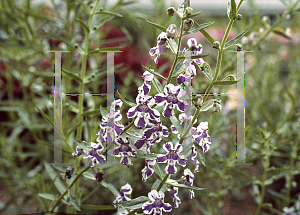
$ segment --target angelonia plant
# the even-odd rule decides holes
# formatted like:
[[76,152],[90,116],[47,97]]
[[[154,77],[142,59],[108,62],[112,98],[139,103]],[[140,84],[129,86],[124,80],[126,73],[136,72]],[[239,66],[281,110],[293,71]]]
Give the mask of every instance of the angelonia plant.
[[[195,196],[195,192],[209,189],[196,187],[192,185],[196,178],[201,164],[205,165],[204,154],[209,151],[212,140],[209,134],[209,127],[208,122],[199,122],[199,116],[202,111],[221,112],[221,99],[211,99],[207,101],[208,96],[214,85],[223,85],[236,84],[237,80],[234,75],[230,75],[230,79],[218,80],[221,67],[222,56],[225,49],[235,46],[241,51],[242,46],[235,43],[245,35],[246,31],[231,40],[227,41],[230,30],[235,20],[239,20],[242,16],[237,13],[243,1],[242,0],[237,4],[232,0],[228,8],[229,23],[223,38],[221,42],[215,41],[204,29],[214,23],[198,24],[193,18],[201,14],[201,12],[194,13],[189,1],[185,0],[177,9],[171,7],[166,10],[169,16],[177,15],[180,24],[170,23],[168,28],[148,21],[153,27],[157,28],[162,31],[157,37],[157,45],[149,50],[149,55],[154,57],[154,63],[158,64],[161,55],[171,52],[175,55],[174,61],[167,78],[164,77],[150,68],[144,66],[145,71],[142,76],[143,82],[137,90],[136,104],[129,102],[120,94],[118,99],[111,103],[110,111],[106,112],[104,108],[100,107],[102,119],[96,141],[89,143],[76,139],[77,147],[72,154],[73,158],[82,157],[87,166],[77,173],[76,177],[72,179],[73,169],[68,167],[66,173],[62,175],[64,179],[71,179],[70,188],[74,185],[78,187],[78,180],[81,175],[98,181],[108,188],[115,194],[116,198],[112,203],[117,210],[119,214],[162,214],[180,206],[181,202],[180,193],[187,189],[191,200]],[[150,177],[157,177],[156,181],[148,192],[148,196],[141,196],[131,200],[132,188],[129,181],[118,191],[109,183],[101,166],[107,162],[107,149],[114,146],[113,153],[108,155],[116,157],[119,163],[127,167],[134,167],[135,160],[145,160],[145,167],[141,170],[142,180],[145,184]],[[210,43],[218,52],[217,62],[214,73],[211,69],[210,65],[203,60],[208,54],[202,54],[203,46],[194,38],[187,39],[187,44],[182,44],[182,37],[192,33],[202,33]],[[202,72],[209,81],[209,85],[204,95],[200,96],[191,92],[190,82],[197,75],[197,71]],[[125,127],[122,123],[122,112],[123,104],[130,107],[126,114],[127,118],[133,120]],[[53,212],[58,203],[68,192],[64,192],[49,210]],[[173,200],[172,204],[164,201],[166,194]],[[157,93],[153,96],[149,95],[153,85]],[[171,126],[161,123],[169,119]],[[175,134],[176,138],[171,139],[171,133]],[[164,87],[158,79],[163,79]],[[132,131],[138,131],[138,135],[134,135]],[[90,169],[94,174],[89,175]],[[68,199],[72,198],[69,192]],[[184,168],[182,172],[178,170]]]

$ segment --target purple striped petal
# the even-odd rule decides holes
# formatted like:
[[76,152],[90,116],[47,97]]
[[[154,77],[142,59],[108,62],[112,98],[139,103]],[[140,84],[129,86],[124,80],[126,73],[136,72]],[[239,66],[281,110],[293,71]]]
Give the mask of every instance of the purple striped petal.
[[175,174],[177,171],[177,169],[175,165],[174,164],[173,162],[172,166],[170,163],[169,165],[170,161],[168,164],[165,169],[168,175],[169,174]]
[[163,112],[163,116],[167,118],[171,118],[173,114],[172,115],[173,108],[173,104],[168,104],[167,106],[166,104],[164,111]]
[[127,117],[130,118],[135,117],[137,113],[137,106],[133,107],[132,107],[128,110]]
[[158,155],[157,160],[158,163],[165,163],[168,159],[167,160],[167,155]]
[[166,96],[164,94],[160,93],[156,95],[155,98],[155,103],[160,106],[164,104],[163,102],[167,101],[166,100]]

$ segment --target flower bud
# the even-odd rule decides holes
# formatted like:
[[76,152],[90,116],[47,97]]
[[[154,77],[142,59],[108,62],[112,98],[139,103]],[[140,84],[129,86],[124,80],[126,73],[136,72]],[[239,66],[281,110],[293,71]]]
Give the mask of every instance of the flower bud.
[[237,20],[240,20],[244,17],[240,14],[237,14],[237,18],[236,16]]
[[237,51],[242,51],[243,47],[241,44],[237,44]]
[[76,49],[80,48],[79,47],[79,46],[76,42],[74,45],[75,50]]
[[263,16],[262,19],[262,23],[268,23],[270,20],[268,16]]
[[192,15],[193,11],[194,10],[190,7],[188,7],[185,9],[184,16],[187,16]]
[[174,7],[170,7],[167,9],[167,13],[169,17],[173,16],[175,12],[175,8]]
[[219,102],[214,102],[212,109],[212,113],[216,112],[220,112],[221,108],[221,106]]
[[203,71],[210,66],[205,62],[203,63],[199,66],[201,71]]
[[219,41],[215,41],[213,44],[213,48],[218,49],[219,49],[220,45]]
[[166,31],[168,39],[169,38],[170,38],[174,39],[176,32],[176,25],[174,24],[170,24]]
[[195,22],[191,19],[189,18],[185,20],[184,21],[183,26],[183,30],[186,31],[190,30],[194,23]]
[[202,100],[202,96],[196,96],[192,98],[193,104],[194,104],[196,108],[202,107],[202,103],[203,105]]
[[72,176],[74,168],[70,168],[68,167],[66,171],[66,172],[61,174],[62,178],[63,179],[67,179],[65,178],[70,179]]

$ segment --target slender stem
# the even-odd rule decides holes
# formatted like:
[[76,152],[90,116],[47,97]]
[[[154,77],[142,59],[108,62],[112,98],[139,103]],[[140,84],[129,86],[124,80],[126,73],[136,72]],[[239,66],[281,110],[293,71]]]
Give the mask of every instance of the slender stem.
[[49,212],[53,212],[53,211],[59,202],[64,196],[68,191],[69,190],[70,190],[75,183],[80,177],[80,176],[90,168],[90,166],[85,167],[82,171],[79,172],[79,173],[69,186],[67,188],[64,192],[62,195],[61,193],[61,195],[55,203],[53,207],[52,208]]
[[158,165],[156,162],[155,165],[159,174],[160,178],[160,180],[162,180],[162,176]]
[[167,81],[166,85],[168,85],[170,83],[172,76],[173,73],[177,62],[178,60],[178,56],[180,51],[181,41],[183,34],[182,36],[183,28],[183,20],[181,20],[181,25],[180,29],[181,29],[179,38],[178,43],[178,45],[176,55],[171,69],[169,75],[167,79]]
[[200,113],[201,109],[199,108],[198,107],[192,119],[187,128],[183,133],[181,136],[179,143],[180,144],[182,144],[185,137],[191,128],[197,118]]
[[156,190],[157,191],[159,191],[162,187],[167,179],[169,175],[170,174],[166,174],[163,179],[158,186]]

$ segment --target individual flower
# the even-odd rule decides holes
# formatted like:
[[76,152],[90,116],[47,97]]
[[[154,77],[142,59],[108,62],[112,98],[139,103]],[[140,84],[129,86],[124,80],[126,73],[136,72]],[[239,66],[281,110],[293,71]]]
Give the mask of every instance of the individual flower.
[[137,149],[141,149],[145,144],[146,146],[146,153],[150,153],[150,147],[154,144],[161,141],[161,138],[158,136],[157,136],[153,138],[148,138],[144,136],[140,139],[136,140],[137,141],[133,144],[135,145]]
[[154,60],[154,61],[157,65],[158,61],[158,57],[159,58],[161,54],[165,54],[167,49],[168,49],[167,44],[167,34],[164,32],[163,32],[158,36],[157,41],[157,46],[150,49],[149,54],[152,56],[157,55],[157,56]]
[[166,32],[168,34],[166,34],[168,38],[170,38],[174,39],[176,32],[176,25],[174,24],[170,24],[167,29]]
[[148,94],[150,92],[151,88],[151,82],[153,79],[153,74],[149,73],[151,72],[146,71],[142,74],[144,75],[142,76],[144,80],[144,82],[142,86],[138,88],[142,95],[144,96]]
[[208,132],[208,122],[202,122],[198,125],[197,130],[193,136],[193,137],[198,144],[203,147],[203,152],[207,152],[210,149],[211,139],[207,132]]
[[[116,198],[116,199],[112,202],[116,204],[117,203],[125,202],[132,199],[127,196],[130,195],[132,193],[132,189],[130,184],[127,183],[127,184],[121,187],[120,192]],[[118,210],[118,206],[115,205],[115,206]]]
[[[173,200],[174,204],[174,208],[178,208],[179,206],[180,203],[181,205],[181,201],[178,195],[178,187],[177,187],[170,185],[170,186],[167,190],[169,191],[170,195],[170,196]],[[178,184],[178,182],[176,182],[173,180],[169,180],[171,179],[167,180],[167,182],[172,182],[174,184]]]
[[144,96],[140,94],[138,94],[136,98],[136,100],[137,106],[132,107],[129,109],[127,114],[128,118],[132,118],[136,116],[137,114],[137,117],[134,123],[136,127],[140,127],[145,128],[148,123],[148,118],[153,119],[158,118],[160,117],[160,113],[155,109],[152,109],[151,107],[155,102],[155,100],[150,96]]
[[152,190],[152,191],[148,193],[148,196],[151,201],[152,201],[151,203],[149,202],[144,203],[142,207],[144,213],[147,214],[151,214],[154,210],[154,214],[157,215],[162,215],[162,211],[169,212],[172,210],[172,206],[168,203],[164,203],[164,193],[161,191],[157,192],[156,190]]
[[[100,124],[100,131],[98,134],[100,138],[101,133],[107,142],[111,142],[114,140],[114,136],[118,136],[119,135],[123,132],[124,128],[124,126],[120,124],[116,124],[122,119],[122,115],[120,113],[120,107],[122,106],[123,102],[120,99],[116,100],[111,103],[111,107],[110,112],[106,115],[108,116],[102,116],[102,121]],[[109,124],[113,122],[113,126]],[[113,131],[111,130],[113,127]],[[97,141],[99,142],[98,138]]]
[[169,85],[165,86],[164,91],[165,95],[162,93],[157,94],[155,97],[155,103],[160,106],[165,105],[164,111],[163,112],[163,116],[167,118],[170,118],[174,115],[173,110],[175,106],[179,111],[184,112],[186,108],[186,103],[185,105],[184,101],[178,99],[183,95],[184,92],[180,86],[175,86],[172,84],[167,84]]
[[142,179],[144,182],[154,173],[153,166],[155,165],[156,161],[155,159],[145,159],[146,162],[145,167],[141,170],[142,174]]
[[104,148],[101,142],[97,143],[91,142],[91,148],[87,155],[83,156],[83,158],[88,158],[90,159],[89,166],[92,167],[93,167],[95,162],[98,163],[103,164],[106,160],[104,155],[100,155],[100,153]]
[[128,137],[124,138],[120,137],[115,141],[116,143],[116,144],[120,145],[120,146],[114,149],[114,154],[122,157],[120,163],[124,165],[132,165],[130,158],[131,157],[136,155],[136,151],[131,148],[130,143],[130,138]]
[[[193,173],[189,170],[191,169],[188,169],[188,168],[184,170],[184,174],[185,178],[183,180],[184,185],[193,186],[193,182],[195,178]],[[195,197],[194,191],[191,188],[189,194],[191,200],[194,196]]]
[[86,155],[86,151],[81,148],[78,146],[77,147],[74,153],[72,153],[72,155],[74,158],[79,156],[82,155]]
[[[187,42],[187,43],[189,47],[188,49],[184,48],[182,53],[187,55],[187,57],[194,56],[202,54],[202,46],[201,44],[197,45],[197,42],[195,38],[190,38]],[[187,59],[183,60],[186,66],[189,66],[189,64],[185,62],[188,61],[191,63],[193,61],[197,63],[197,64],[201,64],[205,62],[204,61],[202,58],[197,58],[199,59],[194,59],[190,61]],[[189,50],[190,52],[190,53],[188,52]]]
[[179,156],[179,153],[183,150],[182,146],[178,143],[177,142],[174,149],[173,146],[172,142],[168,142],[162,146],[167,153],[166,155],[158,155],[157,160],[158,163],[164,163],[168,162],[168,163],[165,169],[168,175],[169,174],[174,174],[177,172],[176,163],[177,163],[184,167],[186,166],[187,159],[184,156],[184,155]]
[[150,119],[149,122],[149,124],[153,127],[146,129],[145,128],[144,135],[146,138],[152,138],[154,134],[155,135],[159,137],[166,136],[164,137],[168,137],[169,133],[167,127],[163,125],[159,119]]
[[[183,113],[179,115],[179,119],[181,122],[180,124],[184,130],[186,125],[186,128],[191,121],[193,117],[194,116],[191,116],[188,118],[186,113]],[[181,135],[177,133],[179,132],[178,131],[174,125],[171,125],[171,127],[172,133],[176,134],[178,134],[178,135],[178,139],[182,138],[179,136]],[[194,133],[196,129],[195,127],[191,127],[191,134],[193,134]],[[197,118],[194,122],[194,125],[197,121]]]
[[191,161],[195,164],[195,168],[194,172],[196,173],[200,171],[199,170],[200,163],[197,158],[197,149],[193,146],[192,148]]

